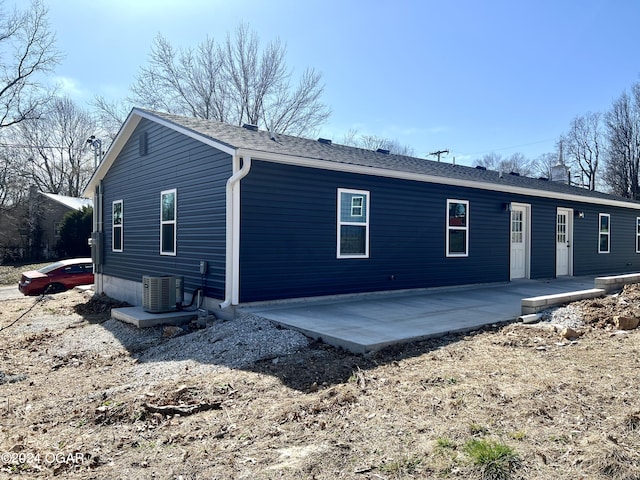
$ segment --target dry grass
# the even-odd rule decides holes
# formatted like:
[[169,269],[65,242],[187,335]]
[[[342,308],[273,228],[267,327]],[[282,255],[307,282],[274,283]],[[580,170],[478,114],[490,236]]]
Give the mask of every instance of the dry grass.
[[[71,331],[91,335],[102,326],[69,316],[36,333],[18,329],[0,337],[0,360],[5,373],[27,375],[26,381],[4,384],[0,396],[0,452],[83,454],[83,462],[0,464],[0,473],[22,473],[30,478],[48,478],[56,473],[66,478],[128,478],[305,479],[347,479],[362,480],[434,478],[595,479],[640,480],[640,412],[638,401],[640,378],[640,330],[619,334],[611,330],[590,327],[576,343],[564,342],[555,332],[518,325],[403,346],[365,358],[318,345],[288,357],[256,364],[249,370],[226,370],[196,375],[186,371],[181,379],[132,377],[137,365],[136,353],[108,346],[99,352],[68,351],[66,357],[55,356]],[[184,402],[220,402],[221,408],[184,416],[169,416],[144,412],[144,403],[164,404]],[[70,291],[34,308],[30,319],[57,312],[68,314],[83,297]],[[496,459],[508,459],[498,471],[478,463],[469,445],[488,445],[497,451]],[[0,326],[32,300],[22,298],[0,306]]]

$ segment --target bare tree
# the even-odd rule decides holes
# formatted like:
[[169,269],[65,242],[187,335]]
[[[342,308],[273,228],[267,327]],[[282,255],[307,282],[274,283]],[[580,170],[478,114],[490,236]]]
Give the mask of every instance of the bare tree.
[[613,103],[611,110],[605,115],[606,133],[608,141],[606,156],[605,180],[612,193],[634,199],[640,199],[640,188],[638,175],[640,171],[640,82],[632,86],[631,96],[625,92]]
[[28,192],[28,186],[23,176],[12,150],[7,147],[0,148],[0,211],[9,206],[17,204],[25,198]]
[[60,56],[55,47],[55,35],[50,31],[47,19],[47,11],[41,0],[34,0],[26,11],[21,12],[17,10],[10,12],[5,11],[4,4],[0,2],[0,128],[8,127],[25,121],[39,118],[44,106],[50,101],[52,94],[39,81],[39,76],[51,72],[59,62]]
[[295,86],[293,83],[293,71],[287,68],[285,61],[286,48],[277,40],[270,43],[262,50],[256,34],[249,31],[247,25],[241,24],[237,29],[234,36],[228,35],[224,43],[218,44],[209,37],[195,48],[176,49],[163,37],[159,34],[153,42],[148,65],[141,69],[131,89],[130,103],[157,110],[234,124],[251,123],[277,133],[297,135],[311,135],[329,116],[330,110],[321,100],[323,89],[321,74],[312,69],[305,70]]
[[584,180],[583,182],[588,189],[592,191],[596,189],[598,168],[604,145],[604,135],[602,119],[602,114],[598,112],[589,112],[587,114],[575,117],[571,123],[569,131],[563,138],[564,151],[568,160],[568,165],[577,169]]
[[[0,130],[4,141],[10,137],[10,131],[22,123],[39,118],[43,110],[51,98],[51,92],[40,82],[42,75],[51,72],[61,58],[55,47],[55,37],[49,28],[46,9],[40,0],[34,0],[26,10],[10,9],[0,0]],[[19,151],[5,146],[0,153],[0,209],[19,203],[27,190],[24,184],[22,165],[17,161]]]
[[[99,128],[95,134],[107,139],[109,144],[114,140],[132,108],[127,100],[115,100],[111,101],[100,96],[96,96],[92,104],[93,108],[93,113]],[[107,151],[108,145],[104,144],[102,149]]]
[[343,137],[341,141],[342,144],[375,151],[379,149],[388,150],[390,153],[399,155],[412,156],[414,155],[414,149],[407,145],[402,145],[398,140],[386,138],[374,135],[358,134],[357,130],[351,128]]
[[538,176],[543,177],[548,179],[552,178],[552,167],[557,166],[559,157],[557,152],[549,152],[541,155],[537,158],[536,162],[537,168],[537,172]]
[[40,191],[71,196],[80,196],[93,171],[93,159],[86,141],[95,130],[95,124],[88,112],[81,109],[67,97],[55,99],[51,109],[39,119],[21,124],[16,140],[26,147],[22,153],[26,176]]
[[511,172],[518,173],[523,176],[535,176],[538,167],[535,160],[529,159],[520,153],[515,153],[508,157],[503,157],[502,155],[492,152],[492,153],[484,155],[482,159],[474,161],[474,165],[484,167],[491,170],[500,171],[509,173]]

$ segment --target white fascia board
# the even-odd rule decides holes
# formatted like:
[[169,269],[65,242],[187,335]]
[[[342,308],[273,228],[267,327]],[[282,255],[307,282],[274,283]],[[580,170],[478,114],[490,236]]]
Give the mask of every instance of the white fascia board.
[[236,152],[236,148],[227,145],[214,140],[190,129],[177,125],[174,123],[140,110],[134,109],[134,112],[141,117],[148,119],[156,123],[180,133],[184,135],[204,143],[230,155],[234,155]]
[[238,156],[250,156],[255,161],[264,161],[294,165],[320,169],[392,178],[447,185],[465,187],[483,190],[487,190],[552,199],[618,207],[640,210],[640,204],[611,199],[604,199],[521,187],[446,177],[365,166],[292,156],[242,149],[238,149]]
[[105,154],[102,160],[93,174],[89,182],[82,195],[87,198],[93,198],[96,187],[106,174],[123,148],[140,121],[140,116],[135,114],[136,110],[132,110],[122,126],[116,137]]
[[96,186],[104,177],[120,153],[140,122],[142,118],[147,119],[206,144],[231,155],[235,155],[235,149],[198,133],[170,122],[141,110],[133,108],[117,135],[115,139],[104,156],[102,161],[94,173],[83,193],[82,196],[88,198],[93,198],[93,194]]

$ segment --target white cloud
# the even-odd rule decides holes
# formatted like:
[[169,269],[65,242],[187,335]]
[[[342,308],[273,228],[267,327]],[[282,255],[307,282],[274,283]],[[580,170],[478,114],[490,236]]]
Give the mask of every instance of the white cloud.
[[60,95],[67,96],[76,101],[84,101],[91,97],[91,93],[88,89],[84,88],[73,78],[62,76],[57,76],[53,78],[54,83],[57,85]]

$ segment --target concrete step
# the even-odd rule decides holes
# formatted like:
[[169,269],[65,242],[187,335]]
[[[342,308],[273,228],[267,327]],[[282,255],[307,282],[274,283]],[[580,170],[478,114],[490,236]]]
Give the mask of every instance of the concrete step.
[[152,313],[144,311],[141,306],[133,307],[113,308],[111,311],[111,318],[119,320],[134,325],[139,328],[143,328],[164,325],[180,325],[189,322],[197,317],[197,311],[179,311],[164,313]]
[[594,286],[597,288],[602,288],[608,293],[621,288],[625,285],[635,283],[640,283],[640,273],[634,273],[632,274],[618,275],[614,276],[610,276],[596,277],[594,281]]
[[524,315],[536,313],[551,307],[584,299],[601,297],[605,295],[606,293],[605,289],[598,288],[562,293],[526,298],[522,299],[521,304],[521,313]]

